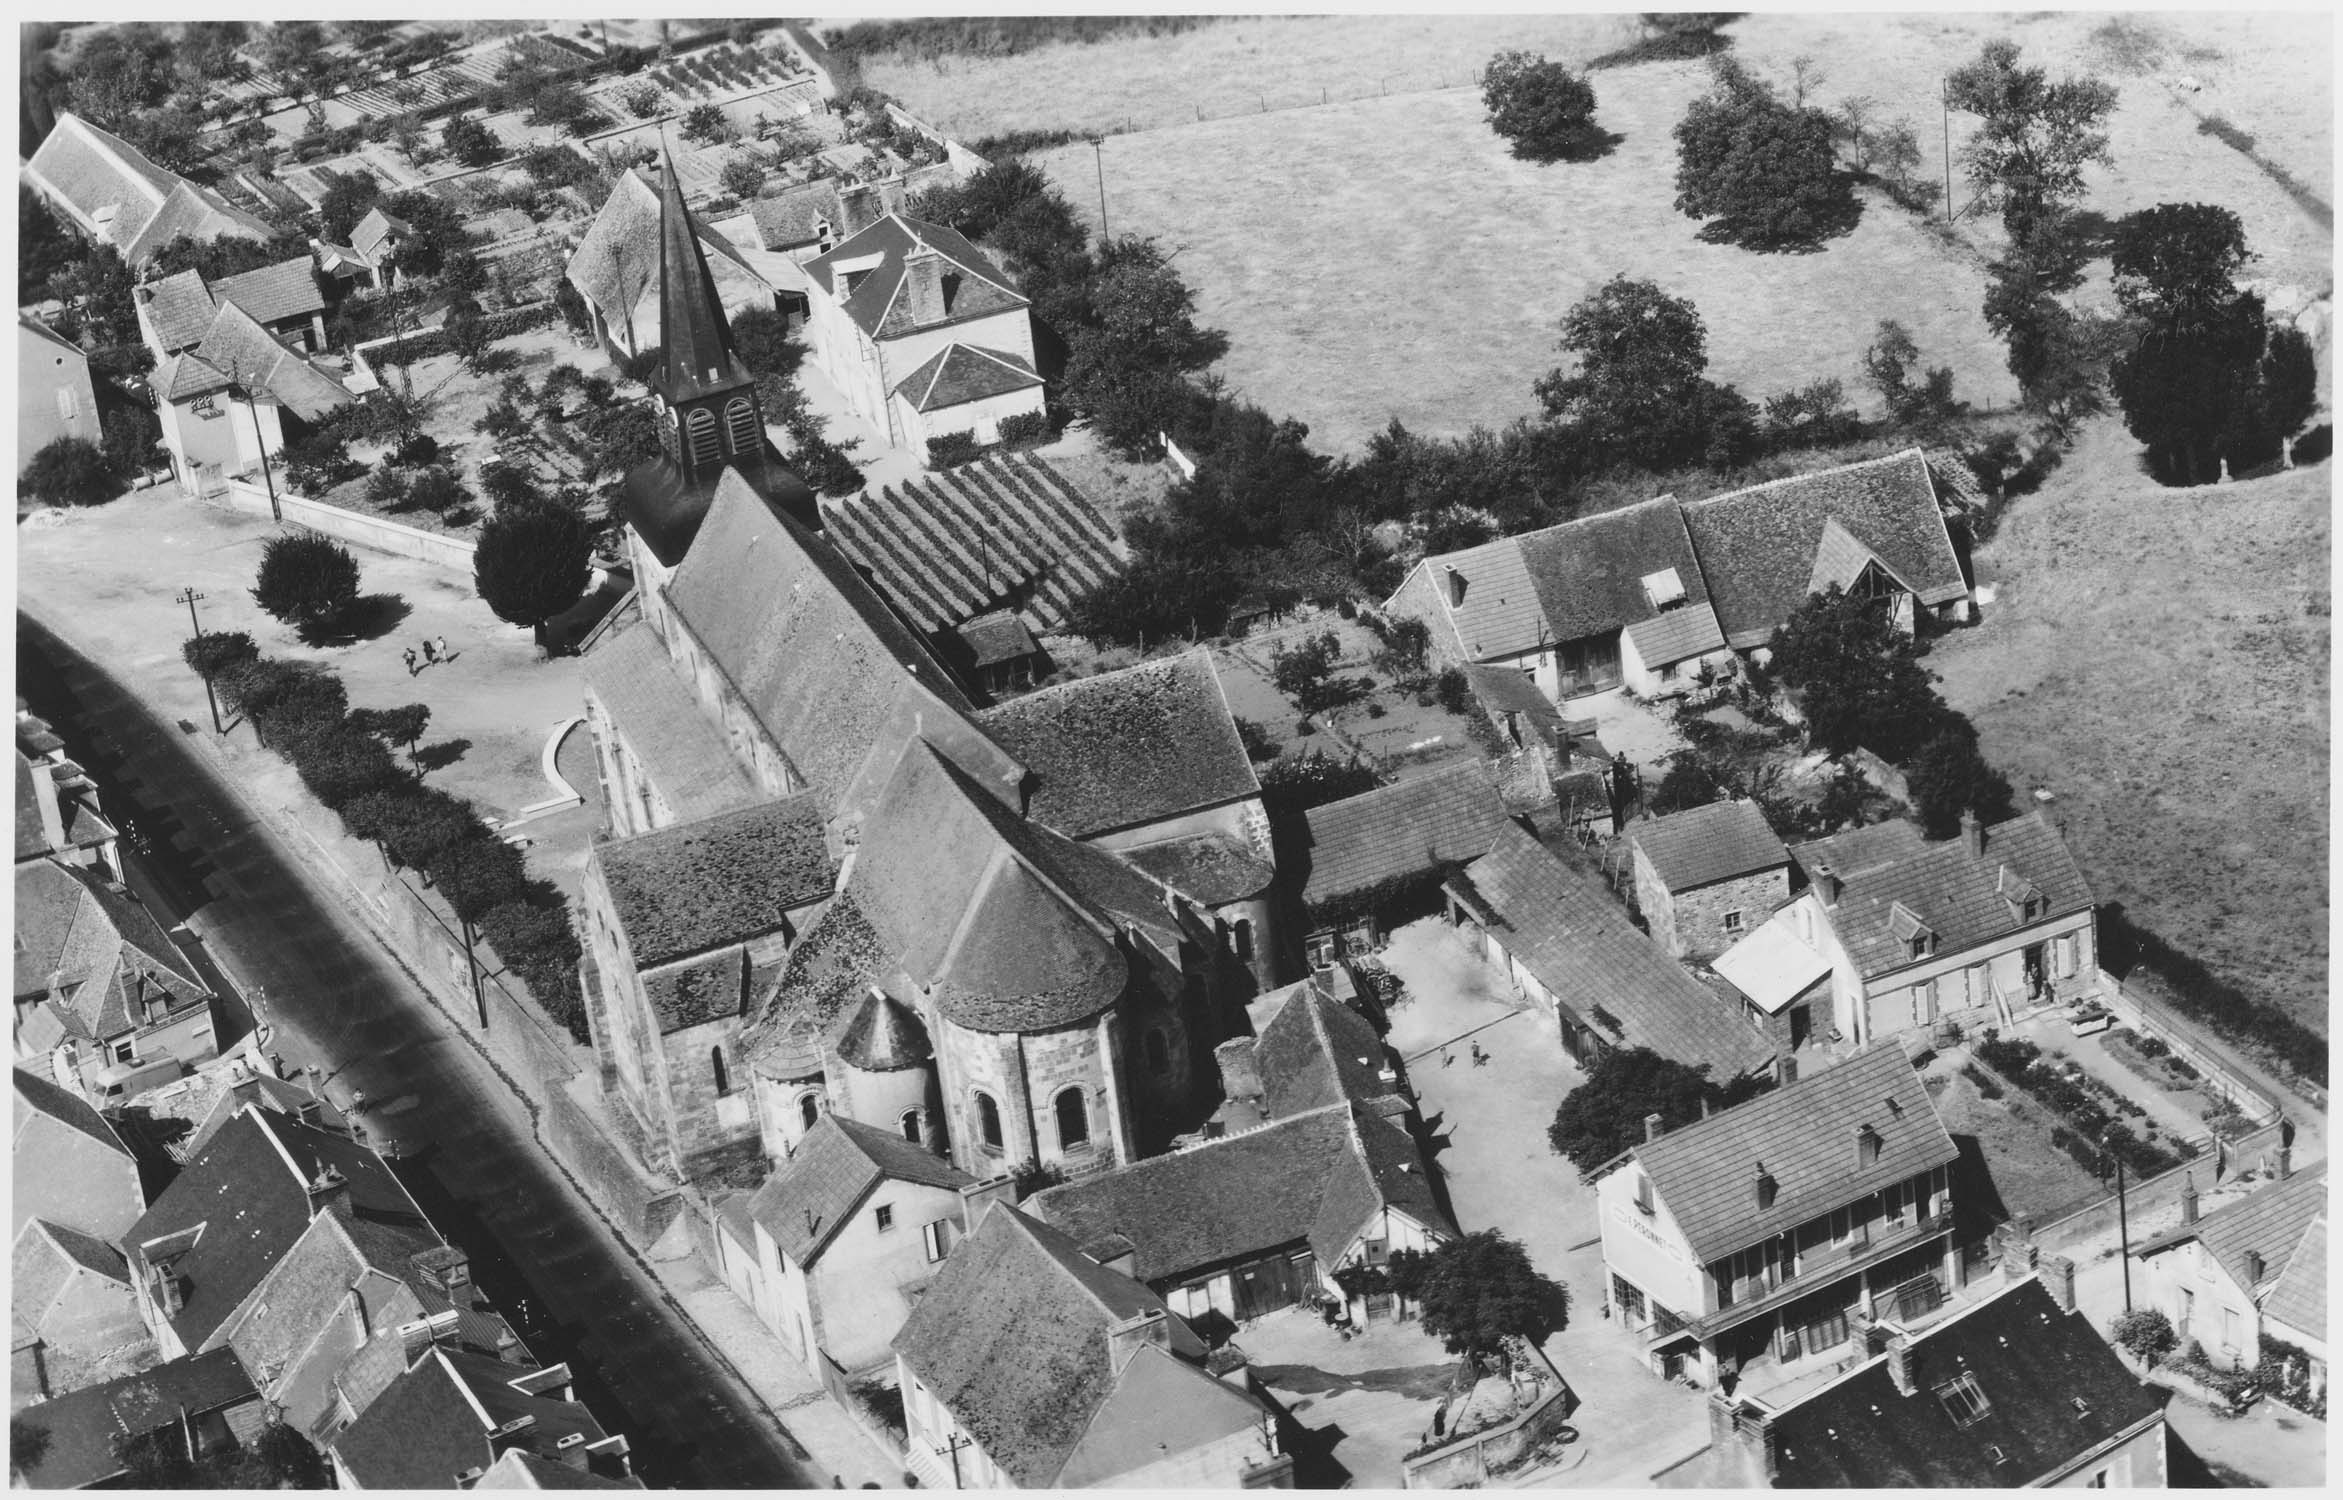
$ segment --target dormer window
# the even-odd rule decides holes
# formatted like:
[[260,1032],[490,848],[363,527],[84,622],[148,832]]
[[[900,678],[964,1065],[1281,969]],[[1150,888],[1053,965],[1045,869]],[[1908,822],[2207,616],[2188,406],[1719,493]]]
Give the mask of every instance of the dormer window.
[[1973,1373],[1964,1372],[1954,1379],[1935,1388],[1935,1393],[1957,1428],[1966,1429],[1983,1420],[1991,1411],[1990,1402]]
[[1652,608],[1657,611],[1663,611],[1686,600],[1686,591],[1677,570],[1671,567],[1645,576],[1641,579],[1642,587]]
[[1890,905],[1889,926],[1892,936],[1904,945],[1909,958],[1917,960],[1931,956],[1935,952],[1937,935],[1916,913],[1899,901]]

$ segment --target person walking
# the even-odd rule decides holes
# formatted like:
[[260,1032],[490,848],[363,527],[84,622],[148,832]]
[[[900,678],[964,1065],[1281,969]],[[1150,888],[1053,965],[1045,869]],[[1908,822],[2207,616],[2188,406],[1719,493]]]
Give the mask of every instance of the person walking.
[[436,650],[437,660],[444,662],[452,661],[456,654],[451,650],[445,637],[442,635],[436,638]]
[[416,675],[419,670],[416,651],[412,646],[403,650],[403,656],[407,670],[411,678]]
[[438,664],[439,658],[434,642],[431,638],[427,637],[421,641],[421,647],[424,659],[427,664]]

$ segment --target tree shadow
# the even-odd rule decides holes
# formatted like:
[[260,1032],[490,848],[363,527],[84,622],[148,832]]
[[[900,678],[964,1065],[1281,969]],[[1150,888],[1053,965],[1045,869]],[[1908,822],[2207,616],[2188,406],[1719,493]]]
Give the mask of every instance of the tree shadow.
[[1828,241],[1851,234],[1861,223],[1866,208],[1861,197],[1854,192],[1855,174],[1842,172],[1835,175],[1833,200],[1816,211],[1802,230],[1793,234],[1772,234],[1736,215],[1710,221],[1695,236],[1704,243],[1728,245],[1762,254],[1814,254],[1826,248]]
[[413,762],[421,771],[428,772],[441,770],[455,763],[471,748],[472,741],[461,736],[421,747],[414,752]]
[[2077,247],[2090,259],[2104,258],[2112,252],[2114,221],[2098,210],[2085,208],[2071,211],[2068,220]]
[[379,639],[400,626],[414,611],[402,594],[378,593],[359,596],[329,624],[319,629],[317,639],[306,641],[310,644],[351,644]]
[[1542,165],[1562,163],[1572,164],[1599,161],[1612,155],[1627,138],[1621,133],[1605,131],[1597,127],[1589,127],[1585,132],[1568,142],[1549,149],[1533,149],[1517,144],[1511,153],[1518,159]]

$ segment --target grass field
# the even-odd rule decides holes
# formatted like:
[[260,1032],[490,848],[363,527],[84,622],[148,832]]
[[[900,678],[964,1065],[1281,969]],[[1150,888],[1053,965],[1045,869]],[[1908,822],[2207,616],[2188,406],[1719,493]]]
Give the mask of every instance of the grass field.
[[[1556,362],[1554,322],[1570,303],[1616,271],[1650,277],[1696,302],[1711,326],[1712,373],[1757,399],[1814,378],[1838,377],[1861,396],[1860,356],[1882,316],[1905,321],[1931,360],[1951,365],[1965,398],[1998,404],[2013,394],[1998,344],[1982,324],[1982,255],[1950,252],[1900,210],[1871,198],[1861,227],[1814,255],[1761,256],[1697,241],[1698,224],[1673,211],[1671,128],[1706,80],[1697,64],[1656,65],[1596,74],[1601,121],[1625,140],[1600,163],[1538,167],[1514,161],[1486,128],[1475,88],[1400,94],[1467,74],[1499,46],[1520,45],[1580,61],[1635,34],[1622,16],[1374,17],[1249,18],[1164,39],[1057,45],[1012,58],[866,63],[868,80],[963,139],[1025,126],[1125,129],[1103,146],[1108,222],[1176,245],[1206,318],[1233,337],[1222,373],[1245,396],[1306,421],[1327,447],[1350,451],[1391,416],[1441,435],[1531,411],[1531,382]],[[2112,217],[2162,200],[2212,199],[2239,211],[2262,258],[2253,273],[2320,291],[2330,285],[2331,230],[2246,158],[2197,126],[2218,113],[2316,194],[2331,198],[2331,22],[2318,16],[2164,14],[2138,21],[2123,64],[2096,33],[2105,14],[1828,16],[1778,13],[1745,17],[1732,28],[1739,52],[1776,77],[1800,54],[1822,60],[1821,102],[1867,93],[1935,139],[1938,79],[1994,35],[2013,35],[2035,62],[2115,80],[2114,168],[2092,173],[2090,208]],[[1040,157],[1082,213],[1096,218],[1098,191],[1091,150],[1079,145]],[[1999,227],[1989,217],[1963,221],[1974,251],[1995,253]],[[1324,89],[1336,103],[1294,109]]]
[[2095,1179],[2049,1141],[2053,1122],[2036,1106],[2020,1102],[2006,1089],[2000,1099],[1987,1101],[1969,1080],[1939,1062],[1938,1075],[1930,1077],[1930,1092],[1947,1131],[1956,1137],[1975,1137],[2003,1209],[2013,1218],[2027,1215],[2043,1221],[2092,1197],[2099,1188]]
[[2040,493],[2017,501],[2000,534],[1977,554],[1979,582],[1998,591],[1978,628],[1946,637],[1928,659],[1949,702],[1975,719],[1988,757],[2025,793],[2047,787],[2093,890],[2231,980],[2327,1033],[2330,624],[2330,465],[2228,486],[2165,490],[2137,473],[2136,447],[2110,419],[2088,427],[2076,451]]

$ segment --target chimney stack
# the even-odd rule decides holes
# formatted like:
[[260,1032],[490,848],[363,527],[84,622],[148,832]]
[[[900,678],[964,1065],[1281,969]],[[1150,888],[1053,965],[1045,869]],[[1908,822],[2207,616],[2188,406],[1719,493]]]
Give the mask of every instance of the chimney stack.
[[1960,837],[1972,858],[1982,858],[1984,849],[1984,830],[1973,811],[1963,811],[1960,821],[1961,829]]
[[847,239],[873,224],[880,218],[876,187],[867,183],[843,183],[837,191],[841,221],[840,238]]
[[948,314],[944,290],[944,258],[941,253],[923,243],[905,256],[902,295],[905,308],[915,326],[926,326],[942,321]]
[[2245,1262],[2248,1275],[2249,1291],[2264,1279],[2268,1267],[2260,1250],[2250,1249],[2245,1252]]
[[1813,868],[1814,883],[1825,908],[1836,908],[1841,892],[1841,881],[1829,864],[1818,862]]
[[336,1169],[328,1164],[308,1186],[307,1190],[312,1220],[324,1214],[333,1213],[345,1218],[350,1216],[350,1197],[348,1180]]
[[1660,1113],[1654,1112],[1644,1116],[1645,1138],[1646,1142],[1655,1141],[1661,1136],[1663,1129],[1663,1118]]
[[1798,1075],[1798,1063],[1794,1056],[1783,1054],[1776,1060],[1777,1086],[1786,1086],[1797,1081]]
[[1445,570],[1449,602],[1452,607],[1460,606],[1464,601],[1466,590],[1466,580],[1460,571],[1452,565],[1448,565]]
[[963,1233],[973,1233],[978,1227],[989,1204],[996,1201],[1016,1204],[1015,1179],[1012,1175],[1002,1175],[963,1186],[959,1190],[965,1218]]
[[1111,1368],[1119,1372],[1143,1345],[1167,1346],[1169,1342],[1168,1314],[1158,1308],[1144,1311],[1110,1325],[1108,1333]]
[[184,1309],[185,1281],[175,1273],[170,1261],[152,1267],[152,1283],[155,1302],[166,1317],[175,1317]]
[[2073,1261],[2065,1256],[2053,1255],[2041,1255],[2038,1261],[2038,1271],[2043,1284],[2062,1312],[2071,1314],[2076,1310],[2075,1289],[2075,1269]]
[[2281,1181],[2289,1179],[2292,1175],[2291,1148],[2290,1142],[2282,1140],[2276,1151],[2276,1177]]
[[1721,1392],[1711,1392],[1708,1403],[1712,1452],[1721,1463],[1711,1477],[1713,1483],[1729,1488],[1769,1488],[1779,1476],[1779,1441],[1772,1427],[1771,1414],[1753,1405],[1744,1405]]
[[1899,1394],[1905,1396],[1913,1395],[1915,1390],[1913,1351],[1909,1335],[1899,1331],[1890,1336],[1886,1348],[1886,1367],[1890,1378]]
[[2199,1196],[2193,1182],[2193,1172],[2184,1174],[2184,1181],[2180,1201],[2182,1221],[2183,1225],[2194,1225],[2199,1219]]

